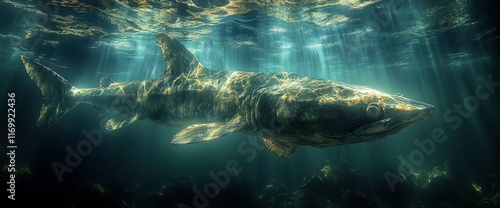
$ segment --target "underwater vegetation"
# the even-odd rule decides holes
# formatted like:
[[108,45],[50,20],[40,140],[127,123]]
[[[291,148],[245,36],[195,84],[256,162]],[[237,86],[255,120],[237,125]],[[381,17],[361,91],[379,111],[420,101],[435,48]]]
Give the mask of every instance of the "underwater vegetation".
[[[43,177],[39,177],[28,168],[24,167],[18,171],[18,192],[29,193],[34,201],[75,208],[86,207],[163,207],[167,208],[174,207],[235,207],[247,208],[258,207],[290,208],[323,207],[321,208],[340,207],[429,207],[492,208],[500,206],[500,181],[497,174],[487,174],[482,178],[470,179],[452,164],[448,161],[436,159],[430,167],[420,169],[406,176],[405,170],[400,168],[402,162],[395,158],[385,158],[387,162],[371,175],[362,170],[362,165],[350,163],[341,157],[322,162],[313,174],[303,179],[299,187],[288,187],[278,179],[263,181],[255,177],[249,178],[236,176],[224,187],[217,189],[213,198],[203,195],[198,189],[208,182],[187,176],[162,185],[162,189],[152,190],[141,184],[131,187],[108,187],[92,181],[77,181],[78,176],[65,186],[78,188],[73,197],[63,198],[56,197],[58,192],[64,192],[63,189],[48,191]],[[392,192],[387,184],[386,178],[380,177],[388,170],[405,177],[403,181],[395,186],[396,191]],[[8,172],[4,169],[1,174],[2,178]]]

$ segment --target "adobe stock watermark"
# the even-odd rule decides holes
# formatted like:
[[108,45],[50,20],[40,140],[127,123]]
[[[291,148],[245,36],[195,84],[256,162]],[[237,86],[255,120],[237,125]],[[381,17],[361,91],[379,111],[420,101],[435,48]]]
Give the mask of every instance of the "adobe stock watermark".
[[[416,139],[414,142],[416,147],[406,158],[399,154],[398,159],[403,162],[398,168],[399,174],[387,171],[384,174],[386,181],[392,192],[396,191],[395,184],[404,182],[411,173],[414,172],[416,167],[421,166],[425,162],[427,157],[429,157],[435,153],[438,144],[442,144],[448,140],[448,135],[443,127],[435,127],[430,133],[430,137],[423,140]],[[477,77],[479,83],[476,87],[473,95],[470,95],[464,98],[461,104],[456,103],[450,108],[445,111],[442,116],[444,122],[451,125],[448,127],[455,131],[462,126],[462,120],[470,117],[472,113],[476,111],[479,107],[481,102],[486,100],[495,92],[495,88],[500,87],[500,82],[494,82],[491,72],[486,79],[482,76]]]
[[[86,129],[82,130],[82,134],[85,136],[86,140],[82,140],[77,143],[75,147],[68,145],[65,147],[66,153],[65,159],[63,163],[54,160],[51,164],[51,166],[59,182],[63,182],[63,175],[66,173],[70,173],[83,162],[83,158],[87,157],[93,152],[94,148],[98,146],[102,143],[103,139],[104,133],[108,133],[111,131],[106,129],[106,124],[109,118],[102,118],[99,123],[99,128],[93,129],[89,131]],[[133,115],[132,113],[137,106],[136,97],[138,95],[133,94],[129,95],[123,95],[128,98],[123,101],[113,101],[112,105],[115,110],[121,114],[128,115]]]
[[[230,160],[225,164],[225,169],[217,172],[211,171],[208,174],[212,180],[204,185],[202,190],[195,188],[193,190],[194,196],[191,204],[196,208],[204,208],[208,206],[210,202],[209,200],[217,197],[221,190],[225,188],[230,184],[231,176],[238,176],[243,170],[240,164],[237,160]],[[248,141],[244,141],[239,144],[237,150],[240,156],[246,156],[244,161],[248,163],[254,161],[257,156],[257,153],[265,149],[265,145],[261,142],[264,135],[270,136],[283,130],[289,123],[289,119],[282,119],[279,123],[275,117],[269,121],[271,129],[264,129],[255,136],[249,138]],[[177,208],[191,208],[191,207],[183,203],[180,203]]]
[[[240,174],[243,170],[240,164],[237,160],[231,160],[226,163],[224,170],[221,170],[216,173],[214,171],[210,171],[208,174],[212,180],[204,185],[202,190],[195,188],[192,190],[194,194],[193,198],[192,203],[195,208],[203,208],[207,207],[209,203],[209,199],[217,197],[221,190],[225,188],[229,185],[231,180],[231,176],[236,176]],[[249,141],[244,141],[238,145],[238,153],[242,156],[246,156],[245,161],[248,163],[253,161],[257,157],[257,153],[265,148],[264,144],[260,144],[258,139],[256,137],[252,137],[247,140]],[[183,203],[178,205],[178,208],[191,208],[191,207]]]

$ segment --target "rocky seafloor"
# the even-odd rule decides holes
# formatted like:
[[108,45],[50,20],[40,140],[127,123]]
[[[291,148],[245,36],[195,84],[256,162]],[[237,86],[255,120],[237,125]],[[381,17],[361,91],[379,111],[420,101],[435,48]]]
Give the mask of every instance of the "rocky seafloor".
[[[140,184],[133,187],[107,187],[91,181],[86,181],[79,183],[75,197],[58,197],[57,193],[65,190],[51,190],[51,186],[26,167],[18,170],[16,184],[16,192],[20,195],[29,195],[30,200],[34,201],[41,205],[48,204],[58,207],[178,207],[186,208],[191,207],[262,207],[285,208],[319,207],[323,208],[336,207],[490,207],[500,207],[500,187],[498,175],[494,174],[486,174],[481,177],[469,177],[462,171],[453,167],[448,161],[434,161],[433,167],[416,169],[411,172],[404,168],[399,160],[394,158],[388,158],[385,166],[381,166],[369,174],[344,159],[340,158],[333,160],[328,160],[318,165],[319,169],[312,175],[303,179],[300,187],[290,188],[278,179],[263,181],[256,178],[245,178],[241,176],[232,176],[230,182],[223,188],[211,191],[215,196],[196,195],[194,189],[202,188],[208,182],[188,177],[181,177],[174,181],[163,185],[162,189],[158,191],[151,191],[144,188]],[[389,182],[398,180],[391,189],[385,176],[389,176]],[[68,184],[68,189],[74,189],[75,184]],[[7,173],[5,168],[1,173],[4,178]],[[395,175],[386,175],[390,172]],[[109,190],[120,190],[114,192]]]

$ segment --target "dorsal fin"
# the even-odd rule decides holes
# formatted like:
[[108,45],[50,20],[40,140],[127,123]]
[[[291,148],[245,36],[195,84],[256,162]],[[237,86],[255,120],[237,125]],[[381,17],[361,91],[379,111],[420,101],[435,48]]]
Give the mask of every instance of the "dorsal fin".
[[109,77],[105,76],[101,78],[99,82],[99,87],[104,88],[108,87],[110,85],[116,81],[111,80]]
[[181,74],[187,74],[192,71],[198,68],[203,69],[203,66],[190,51],[183,46],[180,42],[170,35],[163,33],[157,33],[157,40],[162,51],[166,64],[166,69],[163,77],[170,76],[175,77]]

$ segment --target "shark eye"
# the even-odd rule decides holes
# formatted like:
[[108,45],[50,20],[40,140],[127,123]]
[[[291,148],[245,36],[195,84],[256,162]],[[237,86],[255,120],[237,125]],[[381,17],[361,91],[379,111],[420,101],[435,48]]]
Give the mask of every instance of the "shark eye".
[[367,106],[366,111],[366,115],[370,118],[374,118],[374,119],[379,117],[382,113],[382,111],[380,107],[377,103],[371,103]]

